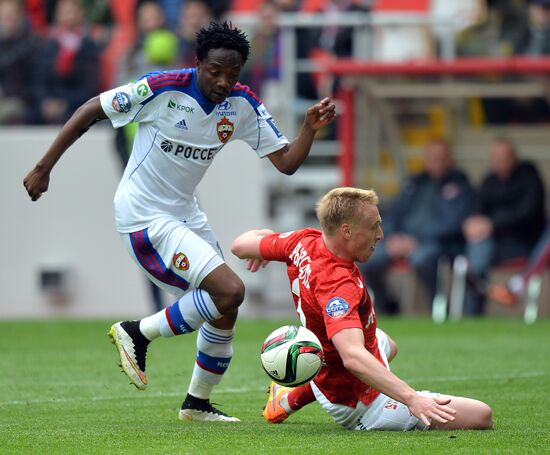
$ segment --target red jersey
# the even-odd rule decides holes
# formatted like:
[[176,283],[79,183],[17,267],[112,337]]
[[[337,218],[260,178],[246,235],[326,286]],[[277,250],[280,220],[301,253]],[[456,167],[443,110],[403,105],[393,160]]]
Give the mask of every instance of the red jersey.
[[326,364],[313,381],[330,402],[355,407],[359,400],[368,405],[378,396],[378,392],[354,376],[344,367],[341,359],[331,339],[338,332],[347,328],[359,328],[363,330],[365,341],[365,348],[383,364],[376,337],[376,319],[372,302],[365,288],[361,273],[354,262],[337,257],[326,247],[320,230],[312,228],[280,234],[276,233],[263,237],[260,244],[260,253],[263,258],[286,263],[287,271],[296,308],[303,325],[315,333],[321,342],[324,351]]

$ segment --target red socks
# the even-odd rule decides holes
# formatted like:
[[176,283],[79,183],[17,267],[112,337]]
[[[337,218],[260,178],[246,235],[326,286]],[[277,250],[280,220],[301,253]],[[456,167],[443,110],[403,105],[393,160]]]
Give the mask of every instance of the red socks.
[[308,383],[294,389],[287,395],[289,407],[294,411],[298,410],[310,403],[316,400],[315,396],[309,383]]

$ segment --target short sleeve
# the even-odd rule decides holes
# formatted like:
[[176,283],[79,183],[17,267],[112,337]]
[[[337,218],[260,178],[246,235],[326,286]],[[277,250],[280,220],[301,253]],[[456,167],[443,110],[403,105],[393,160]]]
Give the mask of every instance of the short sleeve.
[[264,236],[260,242],[260,254],[263,259],[272,261],[287,262],[289,259],[289,255],[296,243],[296,238],[295,231],[291,231],[284,233],[276,233]]
[[240,138],[243,140],[255,150],[258,156],[262,158],[270,154],[283,148],[289,142],[281,132],[272,117],[262,103],[255,106],[253,105],[254,109],[253,113],[247,119],[247,123],[243,129],[243,132]]
[[115,128],[121,127],[132,122],[153,120],[154,116],[154,112],[153,105],[147,101],[155,95],[149,86],[146,76],[136,82],[124,85],[107,91],[100,94],[100,99],[103,110],[108,117]]
[[348,328],[363,328],[358,309],[363,297],[364,289],[360,287],[350,278],[337,279],[334,273],[328,273],[322,278],[317,280],[314,290],[315,295],[315,299],[322,308],[326,331],[329,339],[342,330]]

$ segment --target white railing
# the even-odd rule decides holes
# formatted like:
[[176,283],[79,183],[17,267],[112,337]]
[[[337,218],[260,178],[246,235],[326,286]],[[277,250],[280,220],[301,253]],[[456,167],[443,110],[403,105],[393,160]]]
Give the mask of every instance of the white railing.
[[[280,58],[281,98],[287,100],[294,115],[287,115],[278,120],[288,137],[294,137],[297,131],[295,115],[302,115],[301,103],[297,103],[298,97],[296,82],[297,73],[310,73],[318,70],[318,64],[308,59],[298,59],[296,54],[297,44],[297,29],[309,28],[313,29],[327,26],[348,27],[352,28],[352,57],[359,59],[370,59],[374,57],[373,38],[374,30],[394,27],[423,26],[429,30],[439,48],[440,58],[447,60],[455,58],[456,54],[456,31],[462,27],[458,22],[451,21],[446,22],[429,14],[413,13],[379,13],[344,12],[331,14],[319,13],[312,14],[296,13],[284,13],[279,15],[278,22],[281,33],[281,53]],[[227,17],[235,24],[248,30],[252,30],[258,24],[257,15],[249,14],[240,14]]]

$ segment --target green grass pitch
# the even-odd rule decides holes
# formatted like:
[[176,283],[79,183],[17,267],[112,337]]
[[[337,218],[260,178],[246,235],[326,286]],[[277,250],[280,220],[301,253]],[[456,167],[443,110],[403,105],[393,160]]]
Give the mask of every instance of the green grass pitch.
[[401,433],[377,432],[365,433],[347,431],[334,424],[317,403],[310,405],[281,425],[267,425],[261,417],[268,381],[259,363],[259,349],[267,333],[289,321],[240,320],[237,327],[234,358],[226,376],[211,398],[221,409],[243,419],[239,424],[210,424],[178,421],[177,413],[188,384],[195,354],[195,335],[156,341],[150,348],[148,356],[149,388],[143,393],[129,385],[124,375],[118,371],[116,352],[105,335],[112,321],[0,322],[0,453],[42,454],[63,453],[232,454],[399,453],[453,454],[490,453],[528,454],[550,453],[550,321],[541,321],[532,326],[509,320],[479,320],[437,325],[422,319],[381,319],[378,324],[397,341],[400,351],[392,366],[393,371],[416,388],[477,397],[493,406],[495,427],[494,431],[412,432]]

